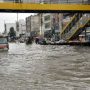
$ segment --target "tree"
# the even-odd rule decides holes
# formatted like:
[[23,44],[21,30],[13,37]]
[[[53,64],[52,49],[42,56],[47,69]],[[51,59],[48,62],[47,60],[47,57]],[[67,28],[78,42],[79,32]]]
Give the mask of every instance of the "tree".
[[14,40],[16,37],[16,33],[14,29],[14,27],[11,27],[9,31],[9,35],[12,40]]

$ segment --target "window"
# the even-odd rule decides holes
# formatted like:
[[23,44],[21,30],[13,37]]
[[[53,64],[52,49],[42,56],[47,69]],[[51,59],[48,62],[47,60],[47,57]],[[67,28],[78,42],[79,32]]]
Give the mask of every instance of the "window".
[[48,15],[44,17],[44,19],[45,21],[50,20],[50,15]]
[[6,44],[7,42],[7,38],[0,38],[0,44]]
[[45,24],[45,28],[50,28],[50,22]]

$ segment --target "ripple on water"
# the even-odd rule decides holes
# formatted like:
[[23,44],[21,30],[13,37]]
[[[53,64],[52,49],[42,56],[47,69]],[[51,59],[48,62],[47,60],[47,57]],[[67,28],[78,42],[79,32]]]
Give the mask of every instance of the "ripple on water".
[[[10,43],[10,48],[8,52],[0,52],[0,89],[3,90],[8,90],[3,88],[10,88],[10,90],[90,90],[90,54],[89,56],[90,49],[86,47],[70,46],[64,46],[42,45],[41,46],[39,45],[34,44],[30,45],[26,45],[23,43]],[[4,83],[1,83],[2,82]]]

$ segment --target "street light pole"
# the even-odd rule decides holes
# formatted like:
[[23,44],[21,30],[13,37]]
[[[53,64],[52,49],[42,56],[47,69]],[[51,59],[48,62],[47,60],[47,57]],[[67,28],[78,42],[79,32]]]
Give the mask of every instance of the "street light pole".
[[[18,16],[18,11],[17,14],[17,24],[16,22],[17,26],[17,31],[19,31],[19,27]],[[16,3],[22,3],[22,0],[15,0]]]
[[19,27],[18,18],[18,11],[17,13],[17,31],[19,31]]
[[4,20],[4,32],[5,36],[7,33],[6,24]]
[[40,15],[40,35],[42,35],[42,23],[43,25],[42,18],[42,12]]

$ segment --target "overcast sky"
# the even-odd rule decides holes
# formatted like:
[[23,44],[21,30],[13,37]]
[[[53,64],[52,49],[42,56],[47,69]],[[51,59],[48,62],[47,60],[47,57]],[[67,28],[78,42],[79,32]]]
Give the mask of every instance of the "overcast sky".
[[[15,23],[16,20],[17,22],[17,13],[0,13],[0,32],[3,32],[4,30],[4,22],[7,23]],[[18,19],[24,19],[25,21],[25,18],[31,15],[33,15],[33,13],[18,13]]]

